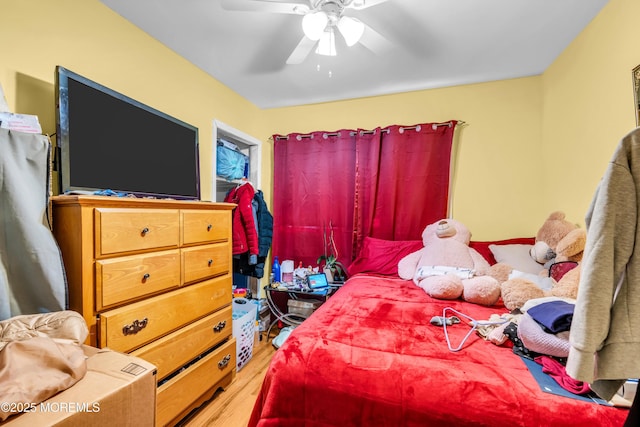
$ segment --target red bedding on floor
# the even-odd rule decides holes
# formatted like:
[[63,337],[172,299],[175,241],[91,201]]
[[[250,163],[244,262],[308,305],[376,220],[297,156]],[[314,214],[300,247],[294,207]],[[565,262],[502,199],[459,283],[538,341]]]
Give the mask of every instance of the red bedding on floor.
[[[442,314],[443,307],[451,307],[477,320],[487,320],[491,314],[507,312],[502,306],[486,307],[455,301],[434,300],[411,282],[396,278],[355,275],[308,319],[295,329],[273,357],[254,407],[249,426],[475,426],[622,426],[628,411],[542,392],[522,360],[507,347],[496,346],[473,333],[459,353],[448,350],[442,327],[430,325],[430,318]],[[448,327],[452,346],[456,347],[471,328],[466,323]]]

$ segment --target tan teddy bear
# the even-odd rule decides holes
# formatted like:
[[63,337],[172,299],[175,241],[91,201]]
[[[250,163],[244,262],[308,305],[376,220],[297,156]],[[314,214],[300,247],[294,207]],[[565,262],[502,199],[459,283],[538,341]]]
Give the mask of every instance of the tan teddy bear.
[[536,241],[531,251],[532,258],[541,264],[544,264],[547,268],[551,263],[565,261],[573,261],[578,262],[582,260],[583,253],[586,241],[586,231],[565,219],[565,214],[559,210],[551,214],[544,223],[536,235]]
[[[537,233],[535,243],[530,252],[533,259],[547,267],[540,275],[549,277],[549,267],[556,263],[565,262],[580,263],[586,242],[586,231],[564,219],[566,214],[558,211],[551,214]],[[576,298],[579,281],[580,271],[579,265],[556,280],[552,279],[552,285],[550,289],[544,290],[537,284],[525,278],[512,278],[501,282],[501,297],[506,308],[510,310],[521,308],[527,300],[548,296]],[[492,271],[494,277],[511,270],[506,266],[495,265]],[[578,264],[570,264],[570,268]]]
[[534,283],[522,278],[516,278],[508,280],[501,285],[501,294],[505,307],[511,311],[521,308],[528,300],[551,296],[558,297],[576,299],[580,277],[581,267],[578,263],[575,267],[562,276],[559,281],[553,281],[554,284],[550,290],[543,290]]

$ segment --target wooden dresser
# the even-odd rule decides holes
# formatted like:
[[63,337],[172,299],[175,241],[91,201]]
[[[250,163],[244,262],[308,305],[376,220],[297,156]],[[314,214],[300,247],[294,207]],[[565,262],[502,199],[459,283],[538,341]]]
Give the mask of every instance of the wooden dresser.
[[232,269],[231,214],[235,205],[226,203],[86,196],[58,196],[51,199],[54,234],[62,251],[68,281],[70,309],[83,314],[91,332],[86,344],[133,354],[154,364],[157,368],[158,391],[157,395],[156,426],[172,425],[209,398],[218,388],[227,386],[236,375],[236,341],[232,336]]

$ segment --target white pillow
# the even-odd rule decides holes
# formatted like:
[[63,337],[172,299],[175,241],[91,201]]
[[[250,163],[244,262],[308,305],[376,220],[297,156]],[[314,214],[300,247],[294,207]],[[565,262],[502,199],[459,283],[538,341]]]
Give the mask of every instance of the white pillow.
[[538,263],[532,259],[529,252],[532,247],[530,244],[508,244],[506,245],[489,245],[489,248],[497,262],[510,265],[514,269],[526,273],[537,274],[544,269],[543,265]]

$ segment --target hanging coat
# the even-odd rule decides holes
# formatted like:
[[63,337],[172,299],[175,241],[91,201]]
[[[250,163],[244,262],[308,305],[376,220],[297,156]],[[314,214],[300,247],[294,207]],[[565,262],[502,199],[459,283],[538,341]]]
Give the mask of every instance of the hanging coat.
[[253,263],[248,255],[244,254],[234,259],[234,272],[253,277],[260,278],[264,277],[265,263],[271,246],[273,233],[273,216],[269,211],[264,198],[262,191],[258,190],[255,194],[252,204],[258,232],[259,250],[257,258],[257,262]]
[[264,196],[261,190],[258,190],[255,194],[253,202],[256,212],[258,233],[259,245],[259,252],[257,256],[266,258],[271,247],[273,234],[273,216],[269,211],[265,201]]
[[640,128],[636,128],[621,140],[599,184],[586,216],[587,241],[582,262],[579,290],[573,315],[570,338],[571,346],[566,366],[567,373],[573,378],[590,383],[592,390],[604,399],[609,400],[627,379],[640,377],[640,364],[636,355],[640,352],[640,254],[638,242],[640,238],[640,212],[638,208],[640,197]]
[[67,305],[67,288],[66,277],[61,253],[49,226],[46,213],[50,182],[50,143],[47,137],[42,135],[0,129],[0,320],[20,315],[64,310]]
[[244,183],[230,190],[223,201],[237,204],[237,207],[233,210],[232,221],[233,248],[232,253],[235,255],[243,254],[248,252],[250,258],[256,259],[259,251],[257,227],[254,218],[252,204],[255,192],[251,183]]

